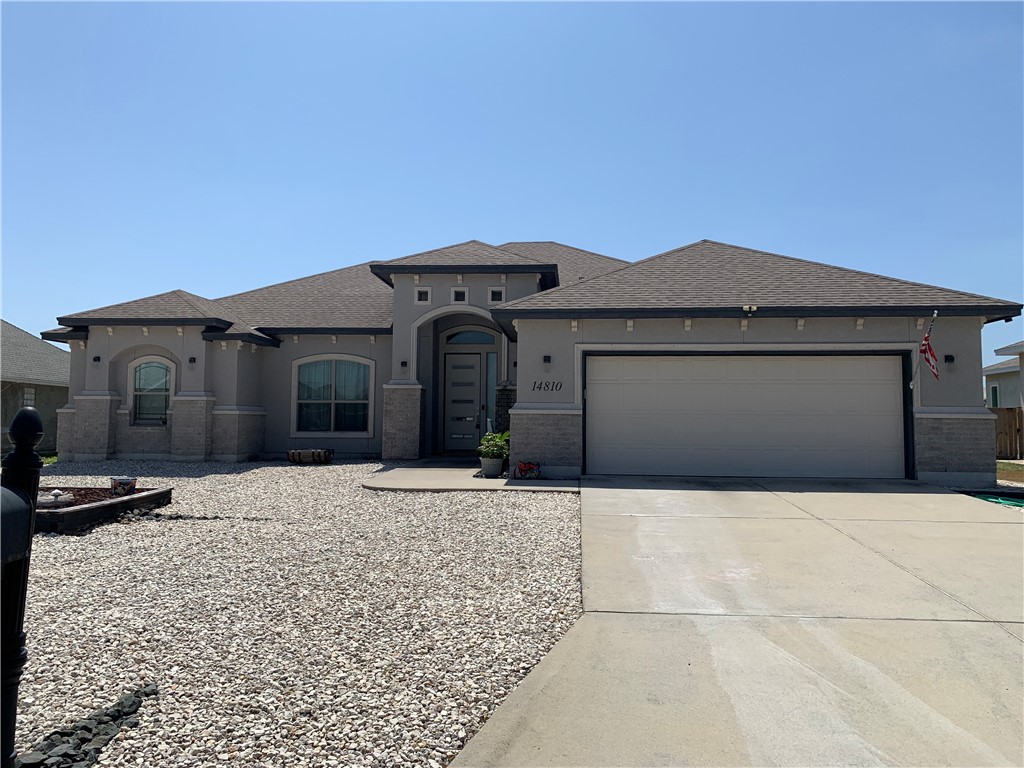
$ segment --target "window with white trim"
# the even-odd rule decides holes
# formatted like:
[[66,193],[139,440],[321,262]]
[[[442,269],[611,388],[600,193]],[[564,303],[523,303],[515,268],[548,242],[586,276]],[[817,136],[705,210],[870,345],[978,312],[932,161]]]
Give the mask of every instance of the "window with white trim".
[[424,304],[431,304],[431,289],[428,285],[427,287],[415,287],[415,296],[414,303],[423,305]]
[[371,387],[373,379],[373,362],[347,356],[327,356],[305,362],[297,362],[295,369],[295,405],[294,428],[296,433],[338,433],[368,435],[372,421]]
[[469,291],[468,287],[453,287],[451,290],[451,304],[469,304]]
[[25,386],[23,392],[23,406],[31,407],[35,405],[35,398],[36,394],[34,386]]
[[488,290],[488,297],[489,295],[488,303],[493,305],[503,303],[505,300],[505,288],[503,287],[490,287]]
[[991,385],[991,394],[990,398],[989,407],[995,408],[999,407],[999,392],[998,385]]
[[131,408],[131,424],[145,426],[165,425],[170,404],[171,389],[174,378],[174,366],[170,361],[156,357],[145,357],[132,362],[129,368],[129,385]]

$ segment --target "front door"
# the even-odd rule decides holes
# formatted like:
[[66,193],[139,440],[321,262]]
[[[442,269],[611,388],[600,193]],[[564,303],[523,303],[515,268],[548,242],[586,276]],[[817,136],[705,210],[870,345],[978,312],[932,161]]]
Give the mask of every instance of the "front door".
[[481,353],[450,353],[445,355],[444,416],[444,450],[450,451],[474,450],[479,445],[481,437],[481,381]]

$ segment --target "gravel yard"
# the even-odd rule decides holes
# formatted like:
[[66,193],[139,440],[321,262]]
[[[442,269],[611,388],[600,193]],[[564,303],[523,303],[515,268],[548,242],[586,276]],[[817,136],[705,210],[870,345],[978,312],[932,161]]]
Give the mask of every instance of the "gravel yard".
[[272,463],[234,465],[112,461],[96,464],[58,463],[44,470],[43,485],[107,485],[109,475],[138,475],[140,487],[174,487],[173,503],[155,516],[101,526],[81,537],[44,535],[35,537],[26,625],[30,657],[22,680],[18,735],[19,751],[141,686],[155,682],[160,694],[144,700],[137,727],[123,729],[99,756],[101,766],[196,766],[226,762],[249,766],[445,765],[513,688],[581,614],[578,495],[506,492],[452,493],[398,493],[365,491],[359,481],[382,468],[379,463],[296,466]]

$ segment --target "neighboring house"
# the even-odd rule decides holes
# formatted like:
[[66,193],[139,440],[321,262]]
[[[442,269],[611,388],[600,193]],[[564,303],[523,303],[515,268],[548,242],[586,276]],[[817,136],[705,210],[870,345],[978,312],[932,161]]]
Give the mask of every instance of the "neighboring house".
[[995,350],[996,355],[1013,357],[1011,359],[984,368],[987,404],[994,409],[997,416],[996,433],[997,458],[1010,459],[1024,459],[1024,340]]
[[[229,460],[282,457],[288,449],[322,447],[341,455],[403,459],[473,450],[485,429],[511,427],[512,461],[536,461],[546,477],[604,473],[821,477],[915,477],[953,484],[994,482],[994,420],[978,391],[982,324],[1020,315],[1022,305],[705,240],[633,264],[551,242],[488,244],[472,241],[390,261],[367,263],[213,300],[178,291],[57,318],[62,326],[43,335],[72,345],[72,401],[60,414],[60,451],[85,460],[117,455]],[[917,362],[920,341],[934,310],[940,312],[932,336],[941,382]]]
[[1009,407],[1020,407],[1021,388],[1020,383],[1020,363],[1018,359],[1014,358],[991,365],[982,369],[985,383],[986,403],[990,408]]
[[[0,424],[5,433],[17,411],[24,406],[32,406],[38,410],[43,420],[44,435],[36,450],[49,453],[56,449],[57,410],[68,404],[71,354],[5,321],[0,321],[0,389],[2,396],[0,403]],[[5,440],[4,452],[10,449]]]
[[[983,370],[986,377],[986,389],[989,407],[1024,408],[1024,340],[995,350],[994,353],[999,356],[1010,356],[1013,358],[987,367]],[[996,388],[993,396],[993,387]]]

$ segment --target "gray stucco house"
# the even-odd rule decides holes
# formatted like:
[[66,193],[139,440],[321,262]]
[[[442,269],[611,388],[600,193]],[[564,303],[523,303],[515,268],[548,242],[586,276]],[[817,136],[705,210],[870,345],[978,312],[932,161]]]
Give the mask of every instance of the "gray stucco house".
[[[0,426],[5,434],[14,416],[21,407],[30,406],[38,410],[43,422],[44,436],[36,448],[43,453],[56,450],[57,410],[67,404],[69,395],[70,357],[67,351],[60,349],[8,322],[0,320],[0,392],[2,396],[0,403]],[[5,438],[4,451],[10,449]]]
[[986,400],[989,407],[1024,408],[1024,369],[1021,364],[1024,359],[1024,340],[995,350],[995,354],[1011,358],[981,369],[985,379]]
[[[922,478],[953,484],[994,482],[994,419],[979,391],[982,325],[1020,315],[1020,304],[704,240],[633,264],[552,242],[514,242],[495,247],[476,240],[388,261],[363,264],[213,300],[179,290],[63,317],[43,338],[67,342],[72,348],[71,399],[60,413],[59,452],[82,460],[126,456],[233,461],[280,457],[291,448],[333,448],[338,455],[400,459],[473,450],[484,430],[512,428],[512,459],[539,463],[545,476],[577,476],[581,473]],[[933,339],[941,381],[918,364],[920,339],[937,309]]]

